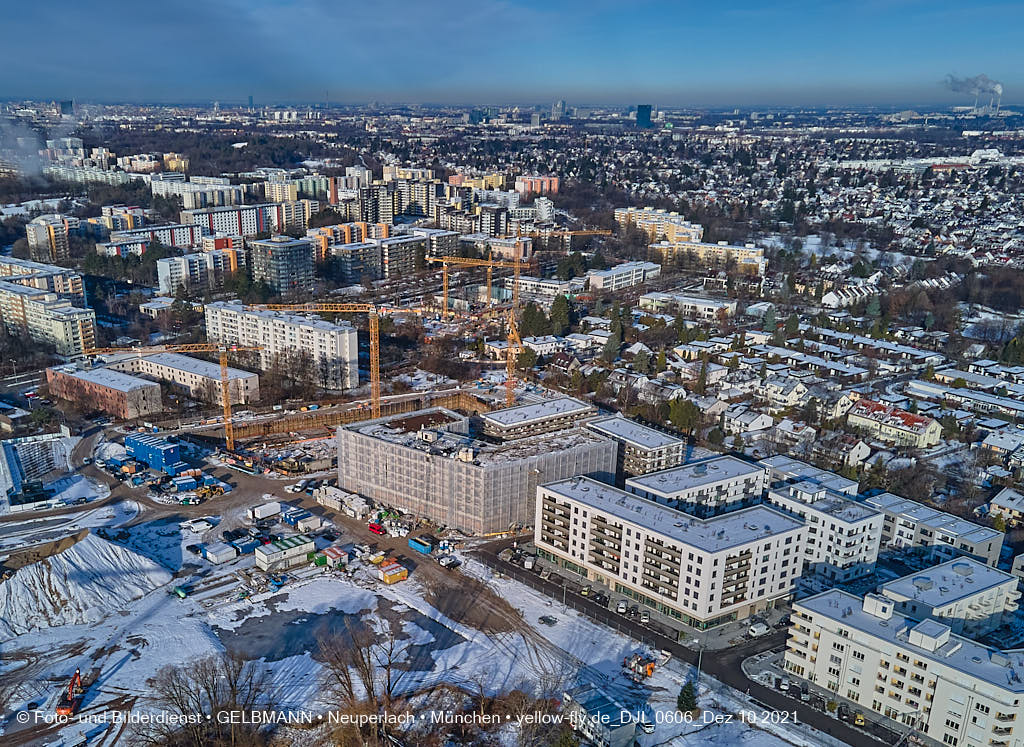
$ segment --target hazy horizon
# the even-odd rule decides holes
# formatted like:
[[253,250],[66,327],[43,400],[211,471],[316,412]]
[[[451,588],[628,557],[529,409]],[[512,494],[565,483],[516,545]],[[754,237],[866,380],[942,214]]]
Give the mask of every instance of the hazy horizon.
[[565,100],[572,106],[620,106],[649,102],[664,107],[871,106],[900,108],[973,104],[973,94],[953,91],[942,82],[949,73],[964,79],[984,74],[1004,85],[1007,105],[1024,96],[1024,56],[1017,36],[1024,23],[1024,5],[998,2],[975,8],[949,2],[868,0],[855,6],[794,0],[770,7],[745,1],[728,8],[691,3],[554,0],[449,0],[442,13],[428,3],[386,0],[373,4],[314,0],[226,0],[210,4],[181,0],[154,5],[111,0],[99,15],[95,6],[59,0],[51,4],[25,4],[0,27],[6,65],[0,66],[0,92],[7,99],[71,99],[101,103],[245,103],[251,94],[257,103],[378,102],[484,105]]

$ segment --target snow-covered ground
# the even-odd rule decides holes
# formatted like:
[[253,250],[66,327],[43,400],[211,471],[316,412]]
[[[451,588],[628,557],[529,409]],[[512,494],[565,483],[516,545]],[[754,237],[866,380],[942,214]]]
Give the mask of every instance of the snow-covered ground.
[[88,528],[120,526],[139,515],[140,505],[134,501],[125,500],[113,504],[91,509],[84,507],[81,512],[70,514],[63,514],[57,517],[41,517],[27,518],[23,521],[5,523],[0,529],[0,553],[8,554],[36,545],[56,540],[78,532],[82,529]]
[[396,379],[407,384],[413,389],[419,391],[433,390],[439,387],[445,387],[457,384],[458,383],[454,380],[444,376],[416,369],[412,374],[401,374]]
[[[0,617],[10,638],[5,645],[3,671],[31,672],[14,700],[20,705],[55,692],[54,685],[79,667],[99,674],[89,693],[89,709],[102,710],[138,693],[140,684],[164,666],[181,664],[227,649],[244,651],[272,674],[278,707],[317,710],[327,707],[319,683],[320,663],[314,658],[319,635],[344,635],[346,624],[367,626],[378,633],[390,623],[407,649],[408,672],[401,686],[408,689],[444,682],[476,689],[482,685],[495,694],[515,687],[548,696],[579,684],[598,684],[629,709],[643,710],[657,726],[654,735],[639,734],[640,745],[744,745],[768,747],[785,744],[825,745],[828,737],[787,725],[775,726],[775,735],[735,721],[709,728],[702,722],[686,724],[673,717],[678,689],[695,673],[684,662],[670,661],[639,687],[621,674],[621,659],[644,648],[639,643],[605,628],[514,581],[495,577],[487,567],[465,556],[461,570],[484,581],[519,611],[527,624],[511,632],[490,635],[450,619],[426,601],[426,592],[414,572],[408,581],[387,587],[375,580],[372,566],[358,568],[353,575],[302,567],[289,573],[289,583],[281,590],[239,594],[252,567],[251,555],[214,567],[183,549],[187,544],[212,539],[183,530],[174,520],[161,520],[107,533],[121,544],[90,537],[64,553],[23,569],[0,588]],[[710,713],[734,713],[749,705],[743,695],[704,677],[699,705]],[[192,592],[184,601],[167,593],[171,583],[187,586]],[[538,622],[543,615],[557,619],[551,627]],[[172,583],[169,571],[182,571]],[[134,708],[151,708],[141,699]],[[61,594],[46,599],[54,587]]]

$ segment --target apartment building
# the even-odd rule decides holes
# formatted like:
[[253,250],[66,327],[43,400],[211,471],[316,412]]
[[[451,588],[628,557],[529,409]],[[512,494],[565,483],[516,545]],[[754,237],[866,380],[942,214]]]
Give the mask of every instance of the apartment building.
[[38,216],[30,221],[26,226],[26,235],[31,259],[40,262],[68,262],[70,258],[70,231],[77,229],[79,222],[77,218],[52,214]]
[[613,479],[617,451],[614,443],[582,428],[571,428],[500,443],[476,440],[469,435],[469,419],[440,407],[338,428],[338,487],[367,497],[377,503],[471,533],[499,532],[515,525],[524,526],[532,524],[538,482],[588,473],[602,479]]
[[296,239],[286,236],[275,236],[269,239],[250,241],[250,253],[253,281],[264,281],[277,295],[295,295],[308,296],[312,294],[315,284],[315,252],[312,241],[305,239]]
[[691,319],[698,319],[710,321],[716,321],[724,316],[729,317],[736,315],[737,304],[734,300],[702,297],[675,293],[652,292],[642,295],[638,300],[638,305],[641,310],[657,313],[675,313]]
[[760,505],[704,520],[584,476],[541,485],[537,491],[534,540],[541,557],[633,600],[699,629],[706,629],[770,609],[788,599],[800,574],[805,527],[800,520]]
[[643,475],[675,467],[683,461],[686,447],[685,441],[670,434],[646,426],[621,416],[615,416],[586,421],[585,426],[591,430],[618,443],[617,462],[617,479],[622,480],[628,477]]
[[971,557],[993,567],[997,566],[1003,543],[1004,533],[937,510],[931,507],[888,493],[865,498],[866,503],[883,511],[884,515],[882,540],[885,545],[900,548],[920,547],[927,552],[928,556],[941,561],[964,555]]
[[460,236],[457,232],[438,229],[417,227],[410,230],[410,235],[424,239],[426,256],[435,257],[453,256],[459,254]]
[[208,339],[215,342],[248,346],[261,346],[261,365],[264,369],[275,364],[278,356],[296,353],[308,353],[317,367],[317,380],[322,386],[332,389],[351,389],[358,386],[358,339],[356,329],[347,323],[333,323],[311,316],[304,316],[262,309],[250,309],[238,302],[214,302],[205,305],[205,320]]
[[208,177],[201,183],[194,179],[190,181],[154,179],[150,183],[151,191],[154,196],[174,197],[180,200],[184,209],[193,210],[217,207],[240,205],[244,202],[244,187],[240,185],[231,185],[229,179]]
[[143,227],[145,223],[145,209],[138,206],[129,206],[121,204],[107,205],[101,207],[101,216],[87,220],[94,221],[101,225],[109,232],[131,230]]
[[533,238],[528,236],[510,237],[505,238],[492,236],[482,233],[461,233],[458,240],[461,247],[479,252],[481,256],[490,256],[495,259],[517,261],[527,261],[533,254]]
[[842,590],[834,589],[794,602],[784,666],[791,674],[834,692],[836,698],[852,703],[854,708],[876,712],[902,733],[911,727],[930,744],[964,747],[1007,746],[1018,743],[1012,734],[1024,717],[1024,681],[1016,674],[1024,665],[1020,653],[999,651],[953,633],[949,625],[932,619],[921,620],[897,612],[892,598],[870,593],[862,599]]
[[523,175],[516,178],[515,183],[515,190],[526,199],[533,195],[557,194],[559,190],[559,178],[555,176],[531,175]]
[[35,341],[53,345],[57,354],[64,357],[80,356],[84,351],[95,347],[95,313],[92,309],[80,308],[55,293],[6,281],[0,281],[0,317],[9,334],[24,335]]
[[482,432],[490,437],[502,440],[512,440],[577,426],[587,417],[596,413],[596,409],[593,405],[571,397],[560,397],[536,403],[516,406],[481,414]]
[[629,207],[615,209],[614,216],[616,223],[623,229],[632,226],[646,233],[651,242],[663,240],[671,242],[689,242],[698,243],[702,241],[704,230],[701,225],[688,222],[676,212],[667,211],[662,209]]
[[592,270],[587,272],[586,277],[590,290],[595,291],[614,291],[641,284],[659,276],[661,272],[661,266],[655,263],[639,261],[632,261],[623,263],[606,270]]
[[650,244],[649,249],[656,251],[659,255],[663,264],[691,263],[697,267],[715,270],[732,270],[741,274],[764,278],[767,267],[767,260],[763,249],[751,244],[740,246],[730,245],[723,241],[713,244],[686,240],[676,241],[665,241]]
[[299,200],[292,202],[269,203],[209,208],[198,210],[182,210],[181,219],[183,223],[204,227],[211,233],[237,234],[246,237],[251,237],[261,233],[285,231],[292,228],[305,230],[310,216],[321,208],[317,200]]
[[147,417],[163,410],[160,385],[156,382],[146,380],[107,368],[82,369],[75,364],[46,369],[46,381],[51,396],[77,404],[86,409],[95,409],[117,418],[128,420]]
[[[103,246],[124,244],[131,246],[131,253],[141,254],[145,249],[140,250],[133,247],[140,246],[146,247],[157,241],[165,246],[187,249],[193,249],[202,245],[204,237],[213,234],[212,230],[199,225],[182,223],[147,227],[113,232],[110,236],[110,240]],[[119,254],[124,255],[126,251],[120,251]]]
[[881,510],[865,504],[813,482],[805,480],[768,490],[767,502],[785,512],[800,518],[807,524],[807,538],[804,551],[804,579],[809,585],[834,584],[856,580],[874,572],[882,539],[883,514]]
[[86,293],[82,276],[76,271],[58,266],[5,256],[0,256],[0,277],[9,282],[51,292],[82,307],[86,306]]
[[626,490],[644,498],[696,516],[704,517],[749,506],[759,502],[767,485],[768,472],[764,467],[730,456],[719,456],[700,460],[662,471],[627,479],[625,485]]
[[941,438],[942,428],[940,423],[933,418],[908,412],[892,406],[866,399],[859,399],[847,413],[847,423],[851,426],[861,428],[877,438],[897,445],[918,448],[926,448],[938,444]]
[[225,279],[239,268],[241,259],[238,250],[228,249],[199,252],[180,256],[162,258],[157,261],[158,286],[161,295],[173,297],[179,288],[192,289],[217,288],[223,287]]
[[336,249],[345,245],[366,242],[371,239],[386,238],[390,236],[390,224],[351,223],[339,224],[307,229],[306,238],[312,240],[317,250],[317,261],[321,261],[334,254]]
[[413,235],[403,235],[382,239],[375,239],[370,242],[378,246],[380,254],[381,277],[388,279],[394,279],[409,275],[424,267],[424,259],[426,255],[427,239],[421,236]]
[[1018,607],[1017,601],[1020,596],[1017,576],[998,570],[967,557],[955,559],[883,584],[879,590],[881,594],[893,600],[897,612],[916,619],[932,618],[950,626],[953,633],[970,637],[979,637],[994,631],[1009,620]]
[[266,200],[270,202],[280,202],[291,201],[293,202],[298,200],[298,184],[293,181],[286,180],[282,181],[270,181],[264,182],[264,195]]
[[[221,402],[221,371],[220,364],[176,353],[159,353],[142,357],[136,356],[118,356],[105,366],[108,370],[141,376],[167,382],[192,397],[210,402]],[[259,379],[257,374],[228,366],[227,372],[229,397],[232,404],[248,404],[259,400]]]

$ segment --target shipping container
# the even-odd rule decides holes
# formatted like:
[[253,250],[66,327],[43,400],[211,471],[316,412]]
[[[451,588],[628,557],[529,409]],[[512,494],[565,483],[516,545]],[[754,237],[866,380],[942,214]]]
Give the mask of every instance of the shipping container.
[[202,547],[202,556],[212,563],[222,563],[230,560],[236,557],[238,553],[237,549],[233,546],[223,543],[216,543]]
[[170,474],[178,474],[177,465],[181,463],[179,447],[177,444],[172,444],[163,439],[150,435],[137,435],[133,434],[125,437],[124,445],[128,455],[154,469],[160,470]]
[[298,530],[304,532],[314,531],[320,528],[322,524],[322,519],[319,517],[314,515],[310,515],[298,520],[295,525]]
[[427,555],[431,554],[434,548],[432,543],[424,538],[418,537],[410,537],[407,542],[409,547],[416,551]]
[[310,537],[301,534],[292,537],[288,537],[256,548],[255,553],[257,567],[265,571],[282,569],[304,563],[309,552],[315,550],[315,544]]
[[391,564],[381,566],[378,570],[378,579],[387,584],[392,584],[407,579],[408,575],[408,570],[403,566],[393,561]]
[[296,526],[298,522],[311,516],[311,512],[304,510],[294,510],[286,513],[282,517],[284,522],[291,526]]
[[237,541],[232,543],[238,550],[240,554],[246,554],[253,553],[258,546],[259,548],[262,544],[258,539],[249,539],[244,541]]
[[251,520],[257,520],[262,519],[279,514],[281,511],[281,504],[275,501],[256,506],[250,508],[248,513]]

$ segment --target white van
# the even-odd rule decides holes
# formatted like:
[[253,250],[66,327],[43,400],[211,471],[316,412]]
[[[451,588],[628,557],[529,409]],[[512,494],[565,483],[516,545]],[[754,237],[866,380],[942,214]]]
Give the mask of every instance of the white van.
[[754,622],[749,628],[748,632],[751,638],[757,638],[768,634],[771,632],[771,628],[766,623],[760,622]]

